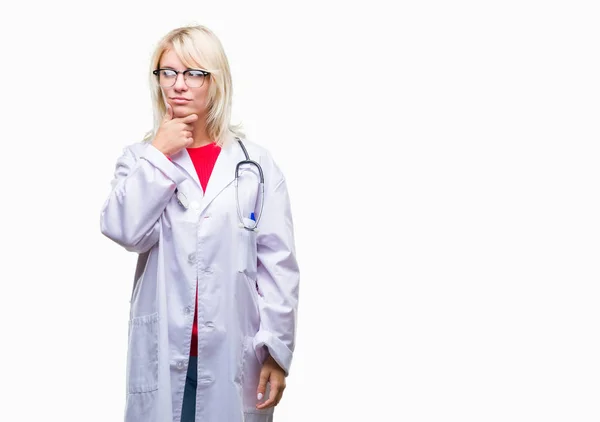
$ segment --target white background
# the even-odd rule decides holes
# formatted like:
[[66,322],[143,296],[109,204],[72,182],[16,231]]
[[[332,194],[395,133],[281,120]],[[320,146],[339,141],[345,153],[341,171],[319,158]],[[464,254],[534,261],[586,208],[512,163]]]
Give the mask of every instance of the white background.
[[1,69],[2,214],[0,284],[0,421],[120,421],[123,415],[128,304],[136,256],[100,235],[99,217],[122,146],[138,141],[152,125],[147,66],[156,41],[166,32],[180,25],[199,23],[213,28],[224,44],[233,71],[235,122],[242,121],[249,138],[269,147],[288,179],[296,228],[298,257],[302,271],[297,348],[284,399],[276,411],[276,422],[335,421],[599,421],[600,413],[599,264],[600,243],[599,152],[600,73],[598,12],[592,1],[518,1],[320,2],[202,1],[154,2],[28,2],[0,11]]

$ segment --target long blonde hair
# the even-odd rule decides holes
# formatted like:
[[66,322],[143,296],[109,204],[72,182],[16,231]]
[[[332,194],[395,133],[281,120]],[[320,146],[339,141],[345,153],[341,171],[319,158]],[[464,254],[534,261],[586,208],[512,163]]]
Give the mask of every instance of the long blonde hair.
[[210,72],[210,86],[208,92],[206,124],[208,136],[220,146],[236,137],[244,138],[245,134],[241,130],[241,125],[231,125],[232,93],[232,80],[228,60],[220,41],[214,33],[206,27],[201,25],[177,27],[167,33],[158,43],[151,58],[150,69],[150,86],[153,114],[153,129],[146,134],[143,141],[147,142],[153,139],[166,113],[165,102],[162,91],[155,76],[151,72],[158,68],[161,57],[166,50],[173,50],[184,65],[189,68],[200,68]]

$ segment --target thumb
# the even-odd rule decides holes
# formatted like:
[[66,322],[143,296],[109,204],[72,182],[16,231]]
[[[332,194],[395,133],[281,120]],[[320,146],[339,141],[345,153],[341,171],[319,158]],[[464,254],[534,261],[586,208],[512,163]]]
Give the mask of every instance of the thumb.
[[164,120],[167,121],[172,119],[173,117],[173,111],[171,106],[167,102],[166,107],[166,113],[164,117]]
[[264,396],[266,390],[266,386],[269,378],[270,370],[267,368],[263,366],[261,370],[260,375],[259,382],[257,390],[257,400],[262,400]]

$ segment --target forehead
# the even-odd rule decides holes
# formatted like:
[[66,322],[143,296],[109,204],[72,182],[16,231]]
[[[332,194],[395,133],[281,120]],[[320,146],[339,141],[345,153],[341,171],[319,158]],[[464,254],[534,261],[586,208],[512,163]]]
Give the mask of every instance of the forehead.
[[198,64],[194,61],[192,57],[191,60],[187,60],[187,64],[181,60],[175,51],[171,49],[168,49],[163,52],[159,62],[159,67],[170,67],[176,69],[182,69],[192,67],[190,68],[202,67]]
[[185,66],[174,51],[169,49],[164,51],[159,62],[160,67],[172,67],[174,68],[185,67]]

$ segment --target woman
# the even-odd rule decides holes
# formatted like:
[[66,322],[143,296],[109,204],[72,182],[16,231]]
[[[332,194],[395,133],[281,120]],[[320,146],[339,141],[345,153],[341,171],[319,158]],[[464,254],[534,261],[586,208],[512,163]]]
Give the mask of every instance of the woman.
[[139,253],[131,300],[127,370],[126,422],[204,421],[209,422],[273,421],[273,409],[281,399],[294,351],[299,279],[289,198],[285,178],[267,150],[245,139],[230,122],[232,87],[229,64],[220,42],[206,26],[175,28],[159,42],[152,59],[151,87],[155,120],[154,129],[143,141],[127,146],[117,162],[111,192],[101,211],[101,232],[127,250]]

